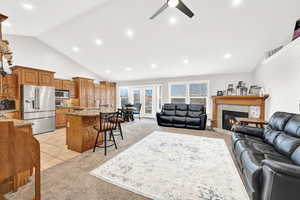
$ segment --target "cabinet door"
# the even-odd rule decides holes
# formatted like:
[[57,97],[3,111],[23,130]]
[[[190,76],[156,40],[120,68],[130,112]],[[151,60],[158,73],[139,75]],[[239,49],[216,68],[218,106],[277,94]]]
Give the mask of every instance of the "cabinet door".
[[38,71],[34,70],[27,69],[23,69],[21,74],[22,78],[21,84],[28,85],[38,85],[39,83],[39,75]]
[[88,101],[87,99],[88,103],[88,107],[95,107],[95,90],[93,81],[88,80],[87,87],[87,91],[88,93],[87,92]]
[[54,79],[53,83],[54,81],[54,86],[56,90],[61,90],[63,86],[61,85],[63,85],[63,81],[59,79]]
[[88,89],[87,81],[85,80],[80,80],[79,93],[80,93],[79,96],[80,106],[82,107],[86,107],[88,106],[87,99],[88,99],[87,96],[87,89],[88,91],[87,87]]
[[1,96],[5,98],[15,99],[17,96],[17,87],[18,89],[17,83],[17,79],[16,75],[12,74],[8,74],[3,78],[2,93],[3,91],[2,96],[0,93],[0,97]]
[[62,80],[62,88],[63,90],[67,90],[70,91],[70,86],[71,82],[70,84],[71,81],[67,80]]
[[74,81],[70,81],[70,97],[73,98],[77,98],[77,93],[76,90],[77,92],[77,87],[75,82]]
[[39,81],[39,85],[44,86],[53,86],[54,74],[52,73],[46,72],[42,72],[42,71],[38,73]]

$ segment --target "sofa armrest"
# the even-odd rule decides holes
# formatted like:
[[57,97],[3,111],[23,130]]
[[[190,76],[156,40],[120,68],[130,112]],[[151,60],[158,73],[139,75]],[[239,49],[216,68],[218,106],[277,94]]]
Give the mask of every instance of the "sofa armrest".
[[291,176],[295,178],[299,178],[300,180],[300,166],[280,162],[271,160],[264,160],[262,163],[264,167],[268,167],[269,168],[276,173],[288,176]]
[[232,131],[237,132],[235,133],[240,133],[248,135],[257,137],[262,138],[263,138],[264,132],[264,128],[259,128],[247,126],[235,125],[232,127]]
[[300,182],[300,166],[280,162],[271,160],[265,160],[262,162],[263,168],[263,172],[262,176],[263,180],[261,197],[260,200],[281,200],[285,199],[290,200],[299,200],[300,192],[299,188]]

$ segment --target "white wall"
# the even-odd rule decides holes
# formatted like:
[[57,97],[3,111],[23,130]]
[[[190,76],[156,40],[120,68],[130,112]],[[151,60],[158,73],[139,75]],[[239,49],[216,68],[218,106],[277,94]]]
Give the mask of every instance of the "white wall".
[[[235,74],[226,74],[210,75],[192,76],[184,77],[172,78],[156,79],[146,80],[134,81],[122,82],[118,82],[118,86],[127,86],[144,85],[159,84],[163,85],[163,102],[168,102],[169,99],[168,94],[169,93],[168,88],[168,83],[171,82],[197,81],[209,81],[209,96],[213,96],[217,94],[217,91],[226,89],[228,84],[230,83],[234,83],[235,84],[239,81],[244,81],[249,84],[248,85],[248,86],[253,83],[253,80],[252,73],[239,73]],[[211,102],[209,102],[209,107],[207,111],[210,115],[211,111]]]
[[13,58],[14,60],[13,65],[18,65],[35,68],[47,70],[56,72],[55,76],[56,78],[69,79],[77,76],[95,79],[97,81],[103,79],[94,73],[85,68],[64,55],[53,49],[34,37],[21,36],[11,35],[5,35],[2,37],[10,42],[10,47],[13,53]]
[[299,113],[300,89],[300,39],[296,40],[288,45],[282,50],[265,62],[259,65],[254,72],[254,80],[264,86],[265,90],[271,95],[267,102],[267,113],[266,118],[268,119],[274,112],[278,111],[282,111],[295,113]]

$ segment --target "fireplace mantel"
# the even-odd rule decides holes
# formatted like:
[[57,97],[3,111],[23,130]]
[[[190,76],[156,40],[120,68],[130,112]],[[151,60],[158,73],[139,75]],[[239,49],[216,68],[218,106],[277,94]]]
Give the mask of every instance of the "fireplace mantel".
[[213,103],[212,110],[212,126],[214,127],[218,127],[218,105],[224,104],[227,105],[231,105],[250,106],[256,106],[260,107],[260,115],[259,119],[264,120],[265,118],[265,100],[270,96],[268,95],[260,96],[248,95],[246,96],[212,96]]

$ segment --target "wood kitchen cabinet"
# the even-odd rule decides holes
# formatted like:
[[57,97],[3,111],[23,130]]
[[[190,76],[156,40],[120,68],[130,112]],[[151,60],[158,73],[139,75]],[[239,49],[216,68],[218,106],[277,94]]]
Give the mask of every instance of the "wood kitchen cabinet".
[[53,86],[54,74],[53,72],[41,71],[40,70],[38,74],[39,78],[39,85],[44,86]]
[[76,86],[75,82],[74,82],[70,80],[63,80],[63,90],[68,90],[70,93],[70,97],[72,98],[76,98]]
[[75,98],[77,97],[76,88],[76,84],[75,82],[70,80],[54,79],[54,85],[56,90],[68,90],[70,92],[70,96],[71,98]]
[[63,80],[59,79],[54,79],[54,83],[53,81],[55,89],[58,90],[62,90],[63,86]]
[[70,81],[70,85],[69,90],[70,88],[69,92],[70,90],[70,97],[73,98],[77,98],[77,90],[76,83],[74,81]]
[[77,92],[78,102],[80,107],[86,107],[86,108],[95,106],[95,90],[94,86],[93,79],[89,79],[78,77],[73,78],[73,80],[76,84],[77,88]]
[[101,81],[100,84],[100,99],[101,105],[107,105],[110,111],[115,111],[116,109],[116,83],[104,81]]
[[43,70],[36,69],[27,67],[19,66],[14,66],[10,68],[12,69],[13,74],[17,75],[18,79],[18,85],[34,85],[49,86],[53,86],[54,84],[54,72]]
[[56,128],[61,128],[66,126],[66,119],[65,114],[69,112],[69,109],[65,108],[60,108],[56,110]]
[[9,74],[4,77],[2,77],[2,83],[0,91],[0,98],[2,98],[15,99],[17,95],[17,87],[18,89],[17,83],[17,79],[16,75],[12,74]]

